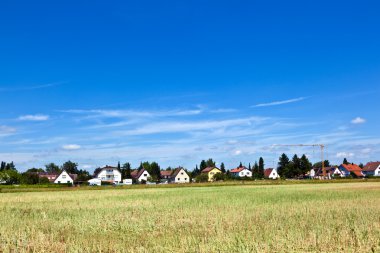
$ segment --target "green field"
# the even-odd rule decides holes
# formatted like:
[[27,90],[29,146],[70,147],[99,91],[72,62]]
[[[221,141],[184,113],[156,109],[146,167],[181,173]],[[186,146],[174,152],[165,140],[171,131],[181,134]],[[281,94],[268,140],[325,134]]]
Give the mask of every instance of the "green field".
[[73,190],[69,191],[0,193],[0,252],[380,252],[380,182],[363,182],[361,183],[270,185],[253,185],[136,189],[114,189],[94,191]]

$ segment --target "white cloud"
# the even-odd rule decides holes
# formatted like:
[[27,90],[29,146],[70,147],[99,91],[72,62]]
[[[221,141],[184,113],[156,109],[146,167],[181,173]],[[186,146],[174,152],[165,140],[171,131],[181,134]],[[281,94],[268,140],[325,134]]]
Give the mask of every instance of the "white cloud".
[[298,102],[304,100],[308,98],[306,97],[300,97],[298,98],[291,99],[287,100],[277,101],[267,103],[263,103],[252,106],[253,107],[264,107],[280,105],[292,103]]
[[360,117],[357,117],[350,122],[353,124],[362,124],[366,122],[366,120],[365,119]]
[[243,152],[240,150],[236,150],[234,153],[234,155],[239,155]]
[[348,152],[338,152],[336,155],[337,158],[350,158],[354,156],[354,153]]
[[49,115],[37,114],[35,115],[24,115],[19,117],[19,120],[26,121],[47,121],[49,119]]
[[61,147],[65,150],[77,150],[81,148],[81,146],[76,144],[68,144],[70,145],[65,145]]
[[8,126],[2,125],[0,125],[0,137],[5,136],[11,135],[15,133],[16,131],[16,129]]

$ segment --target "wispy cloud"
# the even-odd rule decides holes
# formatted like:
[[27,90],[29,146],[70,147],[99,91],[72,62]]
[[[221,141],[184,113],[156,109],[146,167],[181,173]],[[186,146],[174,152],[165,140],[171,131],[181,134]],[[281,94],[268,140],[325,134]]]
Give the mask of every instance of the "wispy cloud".
[[32,90],[43,89],[58,86],[63,84],[67,82],[55,82],[53,83],[44,84],[38,85],[25,86],[17,87],[8,87],[0,88],[0,92],[8,92],[23,91],[27,91]]
[[24,121],[47,121],[49,119],[49,115],[37,114],[35,115],[24,115],[19,117],[18,119]]
[[14,134],[16,131],[16,129],[8,126],[2,125],[0,125],[0,137],[8,136]]
[[73,150],[78,150],[82,147],[80,145],[74,144],[67,144],[69,145],[64,145],[63,144],[62,149],[70,151]]
[[366,120],[365,119],[360,117],[357,117],[350,122],[353,124],[362,124],[366,122]]
[[263,103],[252,106],[253,107],[263,107],[274,106],[288,104],[297,102],[307,99],[307,97],[301,97],[297,98],[291,99],[279,101],[275,101],[267,103]]

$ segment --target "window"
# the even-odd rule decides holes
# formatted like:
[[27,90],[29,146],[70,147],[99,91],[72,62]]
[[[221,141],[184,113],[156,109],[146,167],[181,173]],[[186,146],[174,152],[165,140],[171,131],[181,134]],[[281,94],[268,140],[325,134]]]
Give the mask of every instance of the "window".
[[180,181],[180,178],[178,178],[177,181]]
[[147,177],[147,174],[144,174],[144,177]]
[[62,179],[66,179],[66,175],[62,175]]
[[183,180],[187,181],[187,178],[186,178]]
[[181,174],[182,175],[184,175],[183,171]]

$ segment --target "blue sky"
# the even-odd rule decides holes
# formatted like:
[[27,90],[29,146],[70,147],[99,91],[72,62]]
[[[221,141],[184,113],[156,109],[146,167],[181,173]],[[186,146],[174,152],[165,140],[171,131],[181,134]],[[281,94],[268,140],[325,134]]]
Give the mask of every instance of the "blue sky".
[[201,159],[213,158],[219,162],[225,162],[228,168],[236,167],[240,161],[247,164],[263,156],[267,167],[272,167],[281,152],[307,154],[314,161],[319,159],[318,148],[275,148],[272,144],[322,143],[327,145],[327,158],[338,164],[345,157],[354,162],[380,160],[379,110],[380,106],[380,18],[378,1],[211,1],[79,1],[38,1],[0,1],[0,160],[14,161],[20,170],[53,162],[60,164],[69,159],[78,162],[81,168],[92,170],[99,166],[129,161],[136,167],[142,160],[158,161],[163,167],[180,165],[192,170]]

